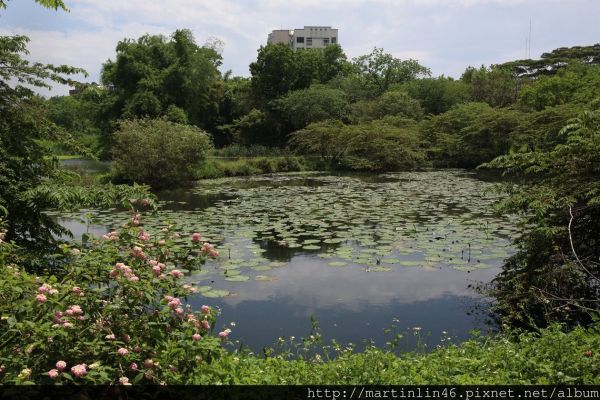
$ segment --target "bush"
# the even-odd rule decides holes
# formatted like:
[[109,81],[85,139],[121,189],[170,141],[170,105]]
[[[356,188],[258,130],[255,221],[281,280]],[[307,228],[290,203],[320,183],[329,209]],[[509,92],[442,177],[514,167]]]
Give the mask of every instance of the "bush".
[[196,290],[189,285],[180,285],[179,280],[183,274],[179,269],[198,269],[206,258],[218,256],[211,244],[201,242],[198,234],[192,235],[191,241],[181,243],[173,226],[166,226],[159,232],[145,232],[140,214],[134,214],[131,222],[119,232],[111,232],[99,240],[87,240],[79,247],[65,245],[54,258],[62,260],[63,266],[57,273],[35,276],[16,265],[6,263],[4,256],[15,250],[13,243],[3,243],[0,229],[0,372],[0,384],[40,384],[57,383],[112,384],[181,382],[203,363],[210,363],[222,355],[221,341],[230,333],[226,329],[213,336],[216,311],[206,305],[196,312],[184,303],[186,296]]
[[178,124],[164,120],[133,120],[120,122],[120,130],[115,133],[115,146],[113,152],[113,174],[116,180],[120,181],[150,184],[153,188],[172,187],[183,184],[195,179],[197,170],[212,146],[208,134],[194,126]]

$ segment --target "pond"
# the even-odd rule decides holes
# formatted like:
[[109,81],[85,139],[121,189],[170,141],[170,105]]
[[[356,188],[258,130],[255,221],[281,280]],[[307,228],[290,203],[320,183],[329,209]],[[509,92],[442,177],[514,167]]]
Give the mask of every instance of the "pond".
[[[393,326],[400,332],[411,332],[399,344],[406,349],[418,345],[413,333],[418,332],[421,343],[433,347],[447,334],[457,341],[467,338],[471,330],[491,331],[495,329],[487,313],[489,301],[475,292],[471,285],[488,282],[497,274],[504,259],[515,252],[510,243],[518,231],[515,217],[495,215],[493,205],[500,197],[493,191],[494,183],[473,173],[454,170],[373,175],[283,174],[245,178],[231,178],[202,181],[193,188],[158,193],[162,210],[155,216],[144,216],[144,225],[150,230],[174,222],[182,232],[182,242],[193,232],[201,232],[204,240],[211,241],[220,250],[219,258],[186,275],[185,280],[197,286],[200,293],[189,300],[195,306],[210,304],[221,308],[220,326],[235,322],[232,337],[256,351],[276,343],[279,337],[307,336],[311,329],[311,315],[318,321],[324,338],[360,345],[369,338],[382,348],[391,337],[387,329]],[[92,233],[101,234],[127,220],[129,215],[114,210],[102,211],[84,210],[93,218],[87,227],[72,215],[61,215],[59,220],[78,235],[89,229]]]

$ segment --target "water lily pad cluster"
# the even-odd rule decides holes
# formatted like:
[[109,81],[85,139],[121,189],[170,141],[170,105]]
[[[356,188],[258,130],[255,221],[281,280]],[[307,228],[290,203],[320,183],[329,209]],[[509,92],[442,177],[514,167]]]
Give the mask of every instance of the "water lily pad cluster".
[[[191,190],[190,202],[165,202],[156,217],[147,217],[142,223],[156,228],[174,223],[182,233],[179,242],[187,241],[191,232],[202,232],[203,239],[216,245],[221,253],[219,259],[205,265],[201,271],[191,271],[187,281],[201,285],[212,280],[211,286],[202,286],[200,293],[208,297],[219,297],[231,294],[218,285],[242,284],[250,281],[267,283],[276,279],[272,274],[273,269],[284,267],[297,254],[323,258],[323,268],[362,268],[366,272],[387,272],[402,268],[422,268],[431,272],[446,267],[461,273],[497,266],[513,252],[509,241],[519,232],[515,218],[495,215],[493,205],[500,197],[492,190],[494,185],[463,172],[446,170],[442,171],[393,173],[374,176],[335,176],[319,174],[287,174],[246,178],[233,178],[203,181]],[[108,226],[120,225],[128,216],[112,210],[107,212],[94,212],[94,222]],[[198,207],[192,199],[210,195],[214,202],[209,206]]]

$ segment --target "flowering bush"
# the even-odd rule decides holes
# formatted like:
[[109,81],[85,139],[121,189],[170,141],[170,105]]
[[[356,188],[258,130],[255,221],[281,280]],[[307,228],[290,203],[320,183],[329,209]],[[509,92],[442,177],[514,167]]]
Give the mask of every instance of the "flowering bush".
[[149,232],[144,229],[141,214],[134,213],[131,220],[119,230],[86,242],[82,246],[62,245],[62,253],[52,258],[63,263],[59,274],[38,276],[28,273],[17,265],[9,265],[3,256],[15,248],[11,243],[0,243],[0,383],[37,383],[128,384],[141,382],[156,383],[177,383],[203,363],[210,363],[222,355],[221,342],[227,338],[229,329],[213,335],[217,311],[207,305],[196,311],[185,303],[186,296],[195,292],[195,287],[181,283],[182,269],[198,268],[208,257],[216,257],[218,253],[211,244],[202,242],[196,233],[186,245],[177,245],[173,239],[179,236],[172,226],[166,226],[159,232]]

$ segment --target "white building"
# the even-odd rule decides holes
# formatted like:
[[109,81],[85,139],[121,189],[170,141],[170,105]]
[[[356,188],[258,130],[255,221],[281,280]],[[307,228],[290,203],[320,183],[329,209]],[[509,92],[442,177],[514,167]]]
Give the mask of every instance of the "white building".
[[338,44],[338,29],[334,29],[329,26],[305,26],[304,28],[291,30],[273,30],[268,36],[268,44],[276,44],[280,43],[288,45],[294,50],[312,48],[323,48],[331,44]]

